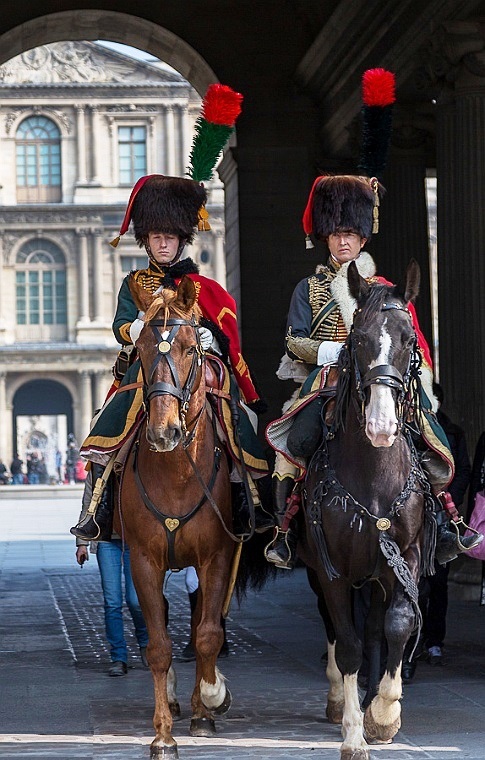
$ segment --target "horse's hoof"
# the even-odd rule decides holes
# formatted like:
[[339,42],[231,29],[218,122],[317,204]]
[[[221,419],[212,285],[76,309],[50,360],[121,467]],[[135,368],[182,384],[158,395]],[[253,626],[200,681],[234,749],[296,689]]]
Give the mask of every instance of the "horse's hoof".
[[174,721],[175,720],[179,720],[181,717],[181,710],[180,705],[178,701],[177,701],[173,703],[169,703],[169,707],[171,715]]
[[161,745],[154,746],[153,744],[150,748],[150,760],[177,760],[179,757],[176,743],[172,745]]
[[341,724],[343,719],[344,702],[328,702],[326,708],[326,716],[330,723],[337,724]]
[[376,723],[372,715],[371,709],[369,706],[365,711],[363,723],[365,739],[370,743],[389,743],[400,729],[401,723],[400,716],[392,723],[385,725],[381,725]]
[[226,714],[229,710],[231,706],[232,702],[232,696],[230,690],[226,687],[226,693],[223,702],[217,707],[211,711],[216,715],[222,715]]
[[369,750],[361,748],[351,749],[341,749],[341,754],[340,756],[341,760],[370,760],[370,754]]
[[192,718],[189,731],[189,734],[194,737],[204,737],[211,738],[216,734],[215,723],[211,718]]

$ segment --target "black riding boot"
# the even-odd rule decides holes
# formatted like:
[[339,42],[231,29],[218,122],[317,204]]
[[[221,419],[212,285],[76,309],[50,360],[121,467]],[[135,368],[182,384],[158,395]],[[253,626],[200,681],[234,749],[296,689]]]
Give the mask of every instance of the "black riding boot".
[[[98,503],[93,513],[88,512],[78,524],[70,529],[70,533],[79,538],[87,540],[110,541],[112,533],[113,514],[114,506],[112,484],[112,476],[110,476],[106,485],[102,492]],[[93,494],[96,487],[97,482],[103,475],[105,468],[101,465],[94,463],[92,465],[92,472]]]
[[[192,636],[190,636],[189,642],[188,642],[178,659],[183,662],[190,662],[196,660],[196,655],[192,640]],[[222,658],[227,657],[229,653],[229,647],[226,636],[226,623],[225,619],[221,617],[221,625],[223,629],[224,636],[224,640],[218,656]],[[198,593],[198,588],[193,592],[189,593],[189,599],[191,611],[191,620],[194,615],[197,603]]]
[[287,514],[291,495],[294,489],[295,481],[290,477],[286,477],[281,480],[274,476],[273,481],[273,494],[275,514],[277,525],[272,541],[266,546],[264,553],[267,561],[282,569],[290,569],[294,567],[297,538],[296,521],[293,516]]
[[[245,485],[241,481],[240,483],[231,483],[231,489],[233,516],[233,531],[235,535],[242,536],[250,533],[250,512]],[[260,502],[255,500],[255,533],[261,533],[274,527],[275,521],[268,511],[262,506]]]
[[452,528],[453,523],[450,519],[447,511],[441,507],[441,503],[436,498],[435,505],[440,508],[436,508],[437,536],[435,554],[436,561],[442,566],[455,559],[459,553],[465,552],[477,546],[483,539],[483,534],[475,534],[468,536],[463,536],[459,534],[458,526],[456,523],[456,528]]

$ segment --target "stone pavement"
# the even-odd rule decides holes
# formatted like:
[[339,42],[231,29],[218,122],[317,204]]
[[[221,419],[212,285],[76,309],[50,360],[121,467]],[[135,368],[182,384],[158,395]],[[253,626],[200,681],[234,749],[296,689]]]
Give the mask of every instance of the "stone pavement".
[[[141,666],[129,616],[126,620],[131,665],[126,678],[107,678],[108,653],[104,639],[102,600],[96,562],[93,557],[82,571],[74,561],[74,542],[68,536],[68,528],[76,519],[79,507],[79,488],[52,495],[14,492],[9,500],[3,488],[0,508],[0,760],[27,758],[47,760],[148,760],[152,730],[153,694],[151,675]],[[325,717],[326,678],[321,660],[325,640],[314,597],[307,584],[303,569],[289,573],[283,572],[263,592],[250,594],[240,608],[233,604],[227,626],[231,655],[219,663],[230,684],[234,701],[228,716],[218,720],[216,739],[192,739],[188,733],[195,663],[176,663],[182,718],[174,726],[181,760],[240,760],[247,757],[262,760],[339,759],[340,728],[329,724]],[[484,609],[475,601],[451,601],[445,665],[437,668],[420,662],[414,682],[404,687],[403,727],[393,744],[372,747],[373,760],[423,760],[484,759],[485,657]],[[166,590],[171,606],[171,630],[175,658],[189,638],[189,605],[181,573],[169,577]]]

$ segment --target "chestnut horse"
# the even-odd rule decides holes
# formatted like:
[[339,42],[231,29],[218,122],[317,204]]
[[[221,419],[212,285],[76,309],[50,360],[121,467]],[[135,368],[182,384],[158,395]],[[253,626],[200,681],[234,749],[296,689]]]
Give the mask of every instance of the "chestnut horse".
[[[368,284],[359,274],[354,261],[348,267],[349,290],[357,305],[352,328],[339,360],[335,427],[311,461],[305,484],[305,526],[298,553],[309,567],[313,589],[317,580],[324,595],[331,622],[326,628],[329,642],[327,675],[329,682],[327,715],[332,722],[342,722],[341,760],[370,760],[368,741],[390,741],[400,727],[401,669],[405,643],[420,620],[417,585],[423,565],[431,565],[433,520],[429,517],[429,488],[407,429],[411,406],[416,414],[417,380],[419,361],[415,331],[407,304],[418,296],[420,269],[415,261],[410,261],[404,287]],[[359,640],[352,617],[352,590],[370,580],[370,609],[366,620],[365,643]],[[365,715],[361,712],[357,681],[364,643],[370,662],[368,691],[364,701]],[[387,659],[382,679],[380,658],[383,635],[387,642]]]
[[199,580],[199,593],[192,634],[196,652],[196,679],[193,693],[190,732],[191,736],[211,736],[215,733],[214,715],[226,713],[231,703],[231,695],[215,662],[223,642],[221,612],[228,592],[230,573],[236,545],[233,535],[228,464],[207,411],[203,355],[197,328],[199,313],[194,282],[184,277],[176,292],[166,289],[161,294],[152,295],[131,280],[130,289],[137,307],[145,313],[144,325],[136,344],[143,372],[146,415],[127,460],[120,486],[120,504],[123,529],[130,547],[132,574],[149,633],[147,655],[154,682],[155,699],[154,724],[156,735],[151,745],[151,758],[178,758],[177,745],[172,735],[172,715],[178,708],[171,678],[172,646],[165,626],[165,604],[162,592],[166,570],[195,566]]

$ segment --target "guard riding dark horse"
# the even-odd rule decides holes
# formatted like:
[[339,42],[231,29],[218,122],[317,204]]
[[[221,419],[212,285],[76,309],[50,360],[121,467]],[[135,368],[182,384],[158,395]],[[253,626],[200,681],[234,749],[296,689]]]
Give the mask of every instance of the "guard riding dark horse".
[[[415,261],[410,262],[404,288],[367,284],[352,261],[348,270],[349,291],[357,303],[352,329],[340,356],[335,421],[312,460],[305,483],[305,526],[299,547],[299,554],[316,575],[324,594],[330,616],[327,678],[330,683],[326,713],[332,722],[342,722],[341,760],[370,760],[368,740],[390,741],[400,727],[401,671],[404,647],[420,619],[417,584],[421,572],[430,570],[434,553],[435,523],[431,515],[430,488],[414,445],[412,429],[420,413],[417,340],[407,305],[416,298],[419,288],[419,267]],[[363,646],[356,633],[352,615],[352,590],[368,581],[371,585],[370,610],[366,621],[365,644],[370,669],[365,716],[361,713],[357,684]],[[386,636],[387,654],[384,676],[380,678],[381,637]]]
[[197,328],[198,311],[195,286],[190,279],[184,277],[176,292],[166,289],[159,295],[152,295],[132,281],[129,286],[138,308],[146,313],[137,346],[143,370],[146,417],[139,430],[127,460],[120,486],[121,522],[130,548],[132,573],[149,634],[147,655],[154,681],[155,695],[154,725],[156,736],[151,745],[151,758],[178,758],[177,746],[172,734],[172,713],[178,709],[169,673],[172,657],[171,642],[165,626],[165,602],[161,592],[166,571],[194,565],[199,579],[198,605],[193,621],[192,639],[196,649],[196,680],[192,698],[192,717],[190,729],[191,736],[212,736],[215,731],[214,716],[225,713],[231,705],[231,695],[215,662],[223,641],[221,614],[230,584],[231,567],[237,544],[232,532],[231,495],[227,459],[216,434],[215,425],[207,411],[203,353]]

